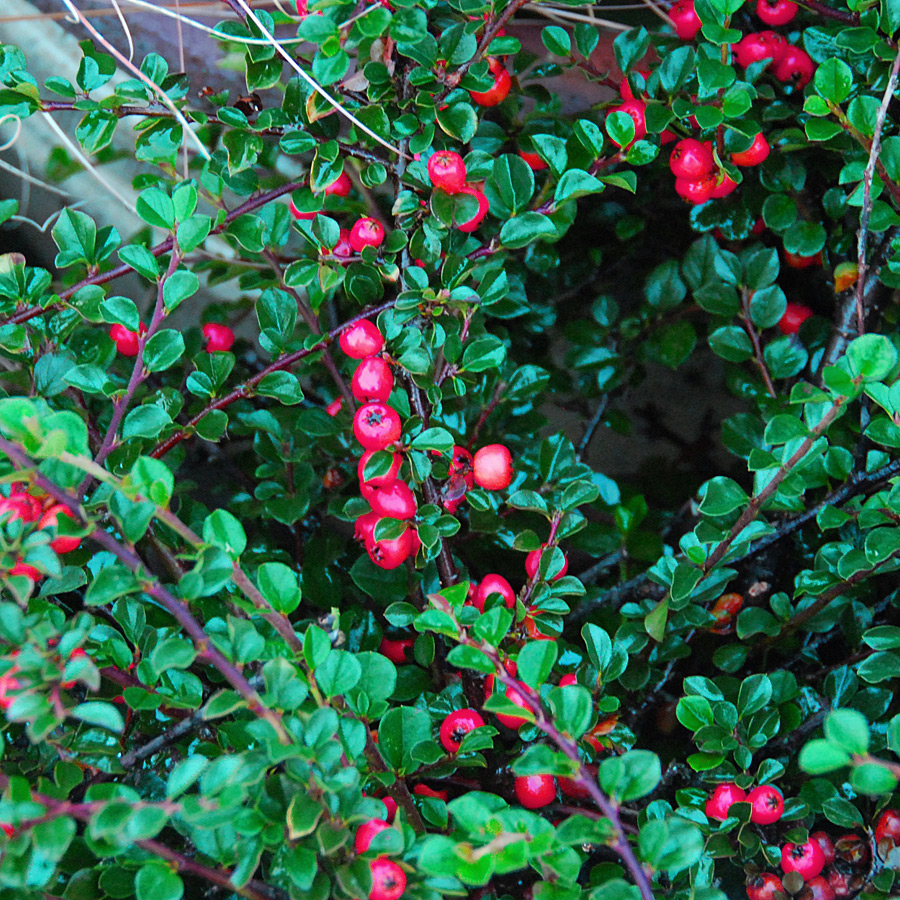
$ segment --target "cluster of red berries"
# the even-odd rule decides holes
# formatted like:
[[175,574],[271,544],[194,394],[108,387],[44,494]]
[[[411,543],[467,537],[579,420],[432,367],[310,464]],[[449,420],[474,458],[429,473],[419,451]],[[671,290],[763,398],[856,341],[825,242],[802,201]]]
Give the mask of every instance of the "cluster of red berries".
[[[36,530],[50,530],[55,533],[58,529],[59,516],[64,515],[74,519],[73,515],[67,507],[54,501],[51,497],[39,498],[34,496],[22,487],[14,485],[8,497],[0,497],[0,522],[20,521],[26,524],[36,524]],[[25,576],[35,583],[43,579],[43,574],[37,569],[18,558],[16,563],[5,573],[10,576]],[[73,536],[58,535],[50,541],[51,548],[58,554],[68,553],[76,549],[80,544],[81,539]]]
[[[677,142],[670,155],[669,166],[675,178],[675,191],[687,202],[698,205],[710,200],[724,197],[736,190],[737,184],[717,163],[712,142],[687,138]],[[748,149],[731,154],[731,161],[742,168],[760,165],[770,154],[770,146],[763,133],[758,133]]]
[[478,204],[477,212],[468,220],[456,226],[461,232],[470,233],[476,229],[488,212],[489,204],[483,189],[483,184],[467,184],[467,170],[462,156],[454,151],[437,151],[428,160],[427,171],[434,187],[438,188],[451,195],[463,193],[474,197]]
[[[786,842],[781,849],[782,877],[770,872],[763,872],[749,876],[746,885],[748,900],[779,900],[787,894],[783,877],[793,873],[796,884],[789,889],[798,900],[845,900],[856,895],[865,886],[871,862],[871,852],[868,840],[852,832],[834,839],[824,830],[811,833],[804,843]],[[748,792],[731,782],[718,785],[704,807],[706,814],[710,819],[725,820],[733,803],[745,802],[751,805],[750,821],[760,825],[769,825],[779,820],[784,812],[784,801],[780,791],[772,785],[761,785]],[[900,846],[900,810],[888,809],[881,814],[874,831],[875,844],[880,855],[885,858],[895,846]]]
[[366,466],[374,455],[399,441],[402,430],[400,415],[386,403],[394,387],[394,376],[389,364],[382,355],[384,344],[383,335],[374,323],[364,318],[342,332],[339,339],[340,347],[348,357],[360,361],[352,377],[353,396],[361,403],[353,419],[353,433],[364,450],[358,466],[360,491],[373,510],[359,517],[356,522],[355,537],[363,542],[370,557],[375,564],[386,569],[396,568],[417,552],[420,543],[416,529],[409,524],[398,537],[378,540],[374,537],[375,526],[384,517],[408,522],[415,516],[417,509],[415,494],[399,477],[402,460],[401,454],[393,450],[390,468],[385,474],[369,478],[365,476]]
[[[365,246],[379,247],[384,242],[386,234],[383,226],[377,219],[370,217],[361,217],[348,229],[340,228],[338,242],[329,251],[331,255],[341,260],[345,260],[362,251]],[[324,189],[325,196],[347,197],[352,189],[352,183],[346,172],[342,171],[338,178]],[[318,213],[314,212],[301,212],[291,199],[288,207],[294,219],[309,221],[314,219]]]
[[[128,329],[120,324],[114,324],[110,329],[109,335],[115,344],[119,354],[126,357],[136,357],[139,351],[140,339],[148,330],[146,325],[142,321],[137,332]],[[208,353],[229,351],[234,344],[235,336],[233,331],[230,327],[217,323],[206,323],[201,330],[205,343],[205,348]]]
[[[385,856],[378,856],[369,861],[371,876],[371,888],[368,896],[370,900],[399,900],[406,888],[407,879],[404,870],[395,862]],[[377,834],[393,827],[387,822],[380,819],[372,819],[359,826],[355,835],[354,846],[356,853],[361,855],[369,851],[370,845]]]

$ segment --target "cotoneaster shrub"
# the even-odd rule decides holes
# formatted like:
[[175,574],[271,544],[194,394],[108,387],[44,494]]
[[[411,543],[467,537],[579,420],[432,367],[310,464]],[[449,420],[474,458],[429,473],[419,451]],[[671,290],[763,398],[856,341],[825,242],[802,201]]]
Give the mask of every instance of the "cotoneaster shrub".
[[[234,14],[216,33],[246,68],[246,99],[205,91],[153,54],[114,83],[116,47],[91,30],[75,83],[29,75],[27,48],[0,48],[0,113],[26,127],[38,112],[73,123],[85,156],[102,174],[115,135],[133,134],[139,233],[123,235],[72,206],[56,218],[54,272],[11,255],[0,272],[0,708],[0,899],[239,897],[255,900],[434,900],[445,897],[575,900],[890,897],[900,860],[897,573],[900,544],[898,329],[900,154],[896,2],[680,0],[668,10],[675,31],[655,18],[614,38],[615,71],[598,64],[609,38],[575,1],[549,10],[541,56],[522,48],[516,26],[546,8],[477,0],[305,3],[273,11],[227,0]],[[707,368],[726,415],[686,449],[684,464],[618,483],[587,463],[589,443],[633,426],[638,412],[623,401],[655,366]],[[584,421],[578,443],[547,424],[548,402],[566,406]],[[583,109],[556,97],[559,75],[581,80]],[[679,388],[655,401],[680,409]]]

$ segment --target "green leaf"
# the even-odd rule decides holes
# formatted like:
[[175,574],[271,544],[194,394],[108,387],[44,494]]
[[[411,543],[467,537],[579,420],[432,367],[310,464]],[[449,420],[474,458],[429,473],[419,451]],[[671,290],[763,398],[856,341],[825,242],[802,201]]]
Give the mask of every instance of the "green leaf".
[[646,796],[655,789],[661,779],[661,768],[659,758],[652,752],[645,750],[631,750],[620,756],[604,760],[599,767],[599,782],[604,791],[620,802],[628,802]]
[[864,715],[856,710],[848,709],[839,709],[831,712],[825,719],[824,730],[826,739],[833,745],[840,748],[848,754],[864,755],[868,752],[869,738],[869,728],[868,723]]
[[88,701],[78,705],[68,713],[73,717],[85,722],[90,725],[98,726],[117,733],[123,732],[125,725],[124,720],[120,712],[113,704],[101,701]]
[[268,603],[277,611],[286,614],[292,613],[299,605],[302,597],[297,575],[285,564],[278,562],[266,562],[261,565],[257,571],[256,579],[260,592]]
[[551,220],[543,214],[529,211],[506,221],[501,229],[500,240],[503,246],[512,249],[516,249],[543,238],[555,237],[557,232]]
[[217,546],[223,550],[233,559],[237,559],[246,548],[247,540],[242,524],[233,514],[223,509],[219,509],[208,515],[204,521],[202,534],[205,542]]
[[801,768],[812,775],[824,774],[847,765],[850,761],[850,756],[844,750],[827,740],[818,739],[809,742],[801,749],[798,762]]
[[139,216],[150,225],[172,231],[175,226],[175,211],[173,202],[169,195],[159,188],[149,188],[140,194],[136,202],[136,208]]
[[854,380],[859,379],[864,383],[883,380],[888,376],[897,364],[897,350],[888,338],[882,334],[869,333],[853,340],[847,348],[846,357],[849,368]]
[[163,299],[165,307],[170,312],[175,309],[186,299],[194,295],[199,289],[200,284],[197,276],[191,271],[184,269],[178,269],[167,278],[163,286]]
[[184,893],[184,886],[180,877],[169,866],[159,863],[147,863],[138,872],[134,883],[136,900],[180,900]]
[[418,744],[431,740],[431,718],[424,710],[408,707],[394,707],[383,716],[378,727],[378,745],[386,762],[397,772],[406,768],[413,763],[412,751]]
[[492,674],[496,671],[493,663],[480,649],[467,645],[457,645],[451,649],[447,656],[447,663],[455,667],[471,669],[488,674]]
[[518,677],[529,686],[536,689],[545,683],[555,664],[558,654],[558,650],[555,641],[535,640],[526,644],[524,648],[520,651],[517,659],[518,669]]
[[344,694],[356,686],[362,676],[362,669],[354,654],[341,650],[333,650],[315,670],[315,679],[327,697],[331,697]]
[[152,336],[146,343],[144,351],[144,364],[148,371],[153,372],[163,371],[176,363],[181,357],[185,349],[184,340],[180,332],[173,329],[162,329]]

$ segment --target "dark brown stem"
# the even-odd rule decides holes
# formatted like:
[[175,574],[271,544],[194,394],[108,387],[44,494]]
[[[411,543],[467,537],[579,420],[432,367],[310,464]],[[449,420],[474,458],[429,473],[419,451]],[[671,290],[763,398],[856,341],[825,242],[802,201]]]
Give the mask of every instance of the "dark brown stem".
[[752,343],[755,363],[760,372],[769,395],[774,399],[778,396],[772,379],[766,364],[758,332],[753,324],[749,309],[750,292],[743,290],[742,295],[742,309],[741,322]]
[[[426,827],[413,798],[403,778],[395,777],[395,781],[384,789],[406,813],[409,823],[416,832],[420,834],[426,832]],[[391,773],[372,737],[371,733],[367,726],[365,754],[372,772]]]
[[797,0],[798,3],[805,8],[822,16],[822,17],[849,24],[859,24],[859,14],[854,12],[834,8],[817,0]]

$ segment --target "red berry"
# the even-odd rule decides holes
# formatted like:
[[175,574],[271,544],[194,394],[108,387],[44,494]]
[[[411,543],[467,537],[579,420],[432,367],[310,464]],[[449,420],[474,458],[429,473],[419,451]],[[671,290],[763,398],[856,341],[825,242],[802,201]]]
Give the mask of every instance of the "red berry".
[[[610,114],[618,112],[623,112],[630,116],[634,123],[634,134],[633,143],[643,138],[646,134],[646,123],[645,118],[646,108],[646,104],[639,100],[628,100],[618,106],[611,109]],[[618,145],[614,139],[610,138],[612,141]]]
[[773,31],[764,31],[745,35],[732,49],[738,65],[746,69],[753,63],[768,59],[775,64],[779,62],[789,46],[785,38]]
[[414,639],[410,638],[400,639],[391,639],[383,637],[379,646],[379,652],[392,662],[398,665],[408,663],[407,655],[412,649],[414,645]]
[[808,307],[802,304],[791,302],[787,302],[784,314],[778,323],[779,329],[785,334],[790,335],[798,332],[803,322],[813,315],[813,311]]
[[796,896],[797,900],[835,900],[836,896],[835,892],[828,880],[821,876],[817,876],[808,881]]
[[575,673],[567,673],[560,678],[559,685],[561,687],[577,685],[577,677]]
[[326,413],[331,417],[337,416],[341,411],[343,407],[343,397],[338,397],[328,404],[325,409]]
[[381,352],[384,347],[384,339],[382,334],[375,324],[366,318],[356,322],[348,328],[341,332],[339,339],[339,344],[342,351],[348,356],[355,359],[363,359]]
[[880,846],[883,842],[888,841],[893,846],[900,845],[900,810],[889,808],[882,813],[877,822],[874,833],[876,845]]
[[298,220],[309,221],[314,219],[318,212],[301,212],[290,198],[288,202],[290,212],[293,218]]
[[354,843],[355,850],[358,855],[367,851],[375,835],[391,827],[386,822],[379,819],[372,819],[360,825],[356,832]]
[[701,205],[711,199],[716,185],[716,177],[711,173],[698,180],[691,180],[680,178],[675,178],[675,189],[677,194],[689,203],[696,205]]
[[785,262],[790,268],[799,269],[803,269],[822,265],[822,258],[821,251],[809,256],[805,256],[792,253],[784,249],[783,251]]
[[449,476],[463,479],[467,488],[473,488],[475,483],[473,469],[473,458],[471,453],[466,449],[458,445],[454,445],[449,470]]
[[796,871],[806,882],[820,874],[825,865],[825,859],[822,849],[817,841],[809,840],[802,844],[787,843],[783,846],[781,854],[781,867],[785,873]]
[[734,783],[724,783],[717,786],[705,806],[705,812],[708,818],[724,820],[728,817],[728,811],[733,803],[746,801],[746,792]]
[[724,634],[729,630],[733,618],[743,605],[743,596],[738,593],[728,593],[719,597],[710,611],[716,621],[716,625],[710,628],[711,633]]
[[770,152],[770,146],[766,138],[762,133],[758,133],[754,138],[753,142],[748,149],[731,154],[731,159],[737,166],[749,167],[761,164],[768,156]]
[[416,546],[415,539],[417,535],[414,529],[408,527],[398,538],[375,541],[374,535],[366,539],[365,546],[371,560],[378,566],[385,569],[393,569],[398,567],[416,552]]
[[[585,800],[590,798],[591,794],[587,787],[580,782],[561,776],[557,779],[560,790],[563,794],[574,799],[581,800]],[[585,766],[595,781],[597,776],[597,768],[594,764]],[[560,683],[562,686],[562,679]]]
[[[55,504],[46,511],[38,522],[38,528],[42,530],[47,528],[58,529],[59,515],[64,515],[74,520],[74,515],[67,507],[61,504]],[[51,541],[50,546],[56,552],[62,554],[75,550],[80,545],[81,539],[73,536],[59,536]]]
[[732,193],[739,184],[723,172],[720,179],[713,188],[710,195],[712,199],[720,199]]
[[404,892],[406,885],[406,876],[403,870],[395,862],[383,857],[371,861],[370,865],[372,880],[372,885],[369,895],[369,900],[398,900]]
[[436,799],[446,802],[449,796],[447,791],[433,789],[423,784],[419,784],[414,787],[412,793],[418,796],[430,797]]
[[23,576],[36,583],[43,579],[44,575],[36,568],[28,564],[24,563],[20,557],[15,564],[9,571],[9,576]]
[[130,331],[121,324],[114,324],[111,328],[109,333],[111,338],[116,345],[118,352],[122,355],[128,357],[133,357],[138,354],[139,346],[139,334],[142,335],[146,333],[147,327],[144,323],[140,323],[139,328],[139,332]]
[[383,403],[368,403],[358,408],[354,417],[353,426],[354,435],[360,444],[367,450],[378,450],[383,449],[400,438],[402,428],[400,418],[395,410]]
[[461,742],[467,733],[486,724],[481,716],[475,709],[462,709],[450,713],[443,721],[440,728],[440,742],[449,753],[456,753],[459,749]]
[[342,259],[347,259],[353,256],[354,252],[350,239],[350,232],[342,227],[339,231],[339,237],[338,242],[330,251],[333,256]]
[[784,811],[784,802],[782,794],[778,789],[771,785],[762,785],[753,789],[746,798],[752,807],[750,819],[753,823],[765,825],[772,824],[780,819]]
[[452,151],[438,151],[431,156],[427,165],[428,174],[435,188],[439,188],[450,194],[460,192],[465,184],[467,172],[465,164],[461,155]]
[[520,150],[519,155],[533,171],[541,171],[548,168],[547,164],[538,154]]
[[498,574],[487,574],[482,580],[475,591],[470,603],[480,611],[484,613],[485,602],[492,593],[500,595],[507,607],[511,609],[515,607],[516,596],[515,592],[507,580]]
[[362,360],[357,367],[352,378],[352,393],[359,402],[386,401],[394,387],[394,377],[390,366],[383,358],[376,356],[372,356]]
[[516,777],[514,781],[514,791],[521,805],[528,809],[539,809],[553,802],[556,798],[556,784],[552,775],[530,775]]
[[794,18],[798,9],[798,5],[790,0],[757,0],[756,9],[757,16],[765,23],[772,26],[778,26],[786,24]]
[[781,879],[771,873],[765,872],[756,875],[749,878],[746,884],[746,889],[748,900],[776,900],[776,893],[785,894],[784,889]]
[[677,142],[670,155],[669,162],[670,169],[677,178],[681,178],[691,181],[701,180],[715,169],[715,163],[711,146],[708,142],[702,142],[692,138],[687,138]]
[[511,455],[507,447],[501,444],[491,444],[483,447],[476,451],[473,458],[473,473],[475,481],[478,485],[487,490],[501,490],[507,488],[512,481],[514,474]]
[[822,850],[826,866],[831,865],[835,859],[835,849],[831,838],[825,831],[819,831],[810,835],[810,840],[817,842]]
[[234,343],[235,337],[233,330],[229,327],[218,323],[206,323],[201,330],[206,342],[206,349],[208,353],[219,352],[224,352],[230,350]]
[[358,253],[366,246],[379,247],[385,239],[385,230],[379,221],[370,217],[363,217],[355,222],[351,228],[349,238],[352,249]]
[[680,39],[687,41],[693,40],[702,27],[702,23],[695,10],[694,0],[678,0],[669,11],[669,16],[673,23],[676,34]]
[[850,833],[838,837],[834,842],[835,855],[837,860],[841,860],[853,866],[858,867],[869,864],[870,858],[870,850],[868,842],[855,833]]
[[478,203],[478,207],[477,211],[473,217],[467,221],[457,225],[458,230],[464,233],[471,233],[479,226],[489,210],[489,202],[481,187],[476,187],[472,185],[465,185],[460,191],[460,193],[465,193],[475,197]]
[[338,178],[324,189],[324,194],[342,197],[347,197],[350,193],[352,189],[352,181],[345,171],[342,171]]
[[395,800],[389,796],[385,796],[387,797],[381,798],[382,802],[385,806],[387,813],[387,822],[393,822],[398,808]]
[[792,82],[794,87],[798,90],[802,89],[812,78],[815,68],[813,61],[805,51],[798,47],[791,45],[785,51],[781,58],[774,64],[773,73],[778,80],[784,82]]
[[373,510],[381,517],[392,518],[402,520],[411,518],[415,515],[417,507],[415,495],[406,483],[396,479],[380,485],[375,488],[367,498]]
[[382,487],[398,478],[402,462],[402,456],[398,453],[393,453],[390,469],[384,475],[371,477],[367,482],[364,477],[367,464],[376,451],[369,450],[363,454],[358,465],[358,475],[361,492],[367,500],[370,492]]
[[12,838],[15,834],[15,828],[11,825],[7,823],[0,823],[0,829],[5,833],[8,838]]
[[380,518],[376,512],[369,512],[358,517],[355,522],[354,539],[364,543],[372,539],[374,528]]
[[0,520],[8,513],[7,521],[11,522],[17,520],[28,522],[36,521],[41,515],[41,504],[37,499],[22,491],[16,491],[8,497],[0,497]]
[[[525,564],[526,573],[529,579],[534,579],[538,573],[542,554],[547,545],[543,543],[539,549],[529,552],[526,557]],[[562,569],[550,579],[553,581],[557,580],[566,574],[568,567],[568,560],[564,555]]]
[[[507,689],[501,685],[501,690],[508,700],[525,709],[531,709],[524,697],[532,693],[528,687],[523,684],[517,682],[515,688]],[[500,713],[496,715],[499,722],[512,730],[516,730],[530,720],[519,716]],[[489,698],[493,692],[495,676],[489,674],[485,681],[485,699]]]
[[485,92],[470,91],[470,97],[477,104],[484,107],[495,107],[504,101],[510,92],[512,81],[510,74],[500,61],[495,58],[488,58],[489,71],[494,75],[494,84]]

